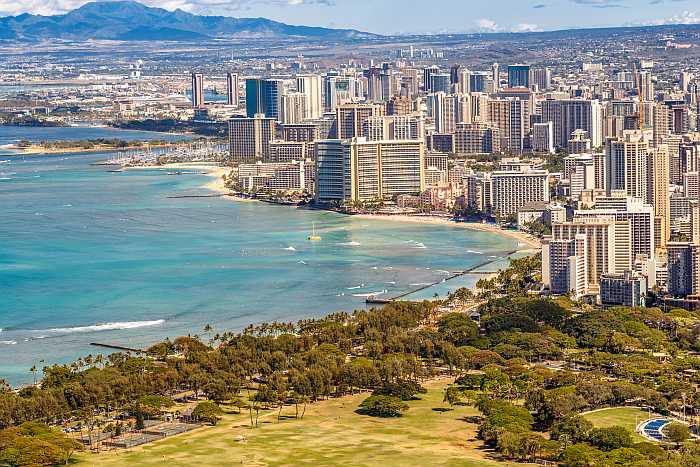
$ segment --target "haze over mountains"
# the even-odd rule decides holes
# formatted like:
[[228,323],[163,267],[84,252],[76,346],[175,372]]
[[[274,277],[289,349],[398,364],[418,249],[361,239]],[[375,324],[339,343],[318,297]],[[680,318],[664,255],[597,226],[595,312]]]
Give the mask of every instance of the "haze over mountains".
[[131,0],[88,3],[77,9],[62,15],[47,16],[24,14],[0,18],[0,39],[22,40],[60,39],[81,40],[94,39],[132,41],[168,40],[173,41],[202,39],[219,37],[234,38],[274,38],[299,37],[332,40],[341,40],[371,38],[375,35],[354,30],[290,25],[263,18],[238,18],[219,16],[199,16],[179,10],[172,11],[147,6]]

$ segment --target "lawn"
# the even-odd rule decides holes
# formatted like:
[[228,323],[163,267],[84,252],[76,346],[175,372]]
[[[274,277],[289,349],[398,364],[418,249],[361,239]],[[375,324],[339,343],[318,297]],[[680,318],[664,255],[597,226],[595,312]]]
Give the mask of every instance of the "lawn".
[[355,409],[368,394],[362,394],[320,402],[308,406],[303,420],[294,419],[294,407],[285,407],[282,412],[282,420],[278,423],[276,411],[260,414],[260,428],[250,430],[248,414],[226,414],[217,427],[208,427],[130,450],[96,454],[82,453],[78,457],[83,465],[115,466],[130,465],[209,466],[228,464],[257,465],[348,465],[358,466],[393,465],[423,466],[427,465],[502,466],[508,464],[497,462],[476,437],[477,426],[467,418],[478,414],[473,407],[456,406],[454,410],[443,412],[432,409],[446,407],[442,400],[446,381],[429,383],[428,393],[421,395],[421,400],[409,402],[410,408],[403,417],[394,419],[379,419],[356,414]]
[[635,432],[638,423],[651,417],[648,412],[639,408],[631,407],[621,407],[616,408],[604,409],[585,414],[584,417],[593,423],[594,427],[608,427],[617,425],[622,426],[632,431],[635,442],[649,441]]

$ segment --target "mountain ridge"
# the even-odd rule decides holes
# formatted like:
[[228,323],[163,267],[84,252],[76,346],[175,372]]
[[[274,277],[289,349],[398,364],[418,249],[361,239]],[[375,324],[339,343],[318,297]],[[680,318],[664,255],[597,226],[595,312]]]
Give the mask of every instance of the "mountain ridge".
[[62,15],[43,16],[26,13],[15,16],[0,17],[0,39],[31,40],[54,39],[82,40],[93,39],[131,41],[200,40],[210,38],[274,38],[297,37],[336,40],[369,39],[378,35],[350,29],[334,29],[319,27],[287,24],[263,18],[238,18],[222,16],[200,16],[178,9],[171,11],[161,8],[147,6],[132,0],[91,2]]

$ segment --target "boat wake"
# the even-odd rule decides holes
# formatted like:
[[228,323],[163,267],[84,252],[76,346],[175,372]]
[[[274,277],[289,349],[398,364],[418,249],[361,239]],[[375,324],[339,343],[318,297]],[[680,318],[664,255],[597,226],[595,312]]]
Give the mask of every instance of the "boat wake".
[[284,248],[284,250],[289,251],[297,251],[295,247],[291,246],[287,246],[289,247]]
[[348,287],[347,290],[355,290],[363,288],[366,285],[362,284],[361,285],[353,287]]

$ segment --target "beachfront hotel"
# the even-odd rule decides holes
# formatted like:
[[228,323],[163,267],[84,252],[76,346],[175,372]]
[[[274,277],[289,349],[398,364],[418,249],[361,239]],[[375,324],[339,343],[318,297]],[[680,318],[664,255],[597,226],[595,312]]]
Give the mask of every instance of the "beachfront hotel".
[[399,140],[369,141],[365,138],[354,138],[345,140],[324,140],[317,142],[317,153],[316,200],[323,203],[349,201],[366,201],[378,199],[393,200],[397,195],[408,194],[420,194],[425,188],[425,151],[424,142],[420,140]]

